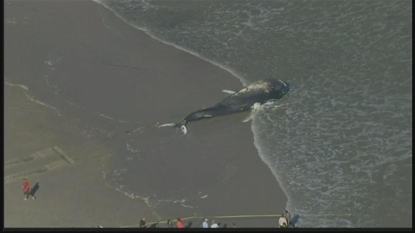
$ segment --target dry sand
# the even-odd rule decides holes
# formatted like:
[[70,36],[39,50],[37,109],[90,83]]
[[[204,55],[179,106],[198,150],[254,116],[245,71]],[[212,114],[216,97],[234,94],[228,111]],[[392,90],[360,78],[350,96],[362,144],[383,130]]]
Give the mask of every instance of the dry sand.
[[[285,208],[286,198],[268,167],[262,162],[254,145],[250,123],[240,123],[246,115],[240,114],[189,124],[189,135],[183,137],[170,128],[158,129],[153,126],[158,122],[175,122],[194,110],[214,104],[226,96],[221,89],[241,89],[241,83],[228,72],[197,57],[156,40],[125,23],[111,12],[93,1],[6,1],[5,6],[5,213],[5,227],[94,227],[98,225],[117,227],[138,224],[140,217],[146,217],[148,222],[196,214],[203,216],[250,214],[278,214]],[[209,197],[191,200],[191,208],[180,208],[175,204],[149,206],[139,199],[133,199],[120,192],[108,180],[112,170],[128,165],[131,170],[123,176],[123,183],[130,185],[129,190],[159,194],[158,198],[167,198],[171,191],[178,195],[193,195],[201,190]],[[34,184],[39,182],[38,199],[23,201],[20,181],[24,176]],[[139,157],[130,161],[124,153],[126,141],[140,149]],[[237,222],[241,226],[276,226],[276,220]],[[116,132],[106,138],[102,136],[93,136],[90,130],[92,126]],[[137,132],[130,131],[137,128],[143,128]]]

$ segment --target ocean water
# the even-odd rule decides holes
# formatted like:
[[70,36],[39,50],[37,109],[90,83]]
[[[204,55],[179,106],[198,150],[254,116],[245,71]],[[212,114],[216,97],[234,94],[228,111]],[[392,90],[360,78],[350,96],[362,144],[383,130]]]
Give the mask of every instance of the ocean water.
[[[255,116],[252,125],[253,139],[259,155],[272,172],[288,197],[287,210],[301,216],[297,225],[303,227],[384,227],[411,226],[412,210],[412,2],[408,0],[392,1],[352,1],[348,0],[330,1],[317,0],[263,1],[232,0],[222,1],[160,1],[138,0],[97,0],[130,24],[160,40],[197,55],[231,71],[245,85],[264,78],[278,78],[291,83],[292,92],[275,106],[268,106]],[[120,170],[112,175],[119,176],[126,171]],[[132,151],[134,146],[127,145]]]

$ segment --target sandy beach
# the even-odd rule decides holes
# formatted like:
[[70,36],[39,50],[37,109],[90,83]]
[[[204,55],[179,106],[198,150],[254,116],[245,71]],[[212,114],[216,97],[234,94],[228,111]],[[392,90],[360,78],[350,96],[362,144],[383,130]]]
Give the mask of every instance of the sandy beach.
[[[192,111],[215,104],[226,96],[222,89],[237,90],[243,87],[241,82],[229,72],[193,55],[161,42],[127,24],[106,8],[92,1],[5,1],[5,227],[94,227],[101,225],[108,227],[134,226],[143,216],[150,222],[192,216],[279,214],[285,209],[287,199],[268,167],[263,163],[254,145],[250,123],[241,123],[246,114],[238,114],[189,124],[189,134],[185,136],[178,134],[175,129],[154,127],[159,123],[177,122]],[[129,168],[122,181],[129,191],[154,195],[154,200],[198,195],[205,196],[183,203],[191,208],[180,208],[174,203],[151,205],[138,198],[130,197],[109,181],[113,171],[125,167]],[[22,178],[27,178],[34,185],[38,183],[37,199],[24,201],[21,186]],[[238,226],[277,227],[277,220],[240,221]],[[127,143],[140,151],[134,155],[124,152]]]

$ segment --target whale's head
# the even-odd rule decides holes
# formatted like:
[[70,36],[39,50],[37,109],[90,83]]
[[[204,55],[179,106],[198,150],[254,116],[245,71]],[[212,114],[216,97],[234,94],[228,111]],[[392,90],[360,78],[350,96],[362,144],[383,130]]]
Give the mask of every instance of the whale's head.
[[281,80],[272,80],[270,83],[270,90],[272,97],[276,99],[280,99],[286,95],[290,90],[290,86],[289,83],[286,82]]

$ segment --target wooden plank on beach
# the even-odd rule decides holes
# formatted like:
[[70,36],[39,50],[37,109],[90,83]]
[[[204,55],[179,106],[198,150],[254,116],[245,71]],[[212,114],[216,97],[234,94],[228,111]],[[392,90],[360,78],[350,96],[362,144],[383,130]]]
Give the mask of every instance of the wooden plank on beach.
[[69,164],[65,161],[61,161],[63,160],[59,161],[58,161],[50,163],[44,166],[45,169],[49,171],[52,170],[59,168],[63,166],[68,166]]
[[54,151],[64,160],[69,164],[73,165],[76,162],[73,159],[66,155],[66,153],[64,153],[61,149],[56,146],[54,148],[53,146],[53,151]]

